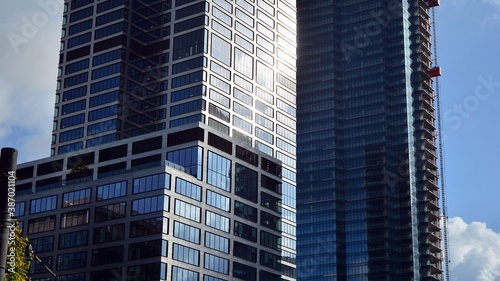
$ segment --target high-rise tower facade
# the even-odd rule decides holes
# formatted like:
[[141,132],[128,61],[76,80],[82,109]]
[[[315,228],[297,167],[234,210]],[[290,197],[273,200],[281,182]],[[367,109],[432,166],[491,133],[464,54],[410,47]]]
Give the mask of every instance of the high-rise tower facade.
[[[51,157],[19,165],[16,213],[24,232],[29,236],[43,262],[59,274],[57,280],[200,280],[209,281],[232,280],[295,280],[296,230],[295,196],[296,166],[296,84],[295,80],[296,16],[295,0],[65,0],[51,151]],[[41,264],[35,261],[29,273],[37,280],[53,280]]]
[[432,89],[429,4],[437,1],[411,0],[397,0],[323,1],[298,0],[298,73],[298,176],[297,180],[298,240],[297,252],[298,280],[354,280],[358,281],[385,280],[442,280],[437,175],[435,131],[434,93]]
[[62,32],[58,82],[53,129],[52,155],[59,154],[186,124],[200,122],[271,154],[280,154],[287,161],[293,161],[295,134],[295,1],[260,0],[256,1],[142,0],[111,0],[107,1],[75,0],[65,2]]

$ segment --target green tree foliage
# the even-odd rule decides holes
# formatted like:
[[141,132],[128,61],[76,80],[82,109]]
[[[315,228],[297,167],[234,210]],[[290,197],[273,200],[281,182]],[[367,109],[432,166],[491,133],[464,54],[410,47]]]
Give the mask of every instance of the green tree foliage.
[[15,228],[15,245],[9,245],[9,254],[10,252],[10,248],[14,247],[15,258],[14,267],[9,264],[10,258],[11,257],[7,257],[7,270],[5,276],[5,281],[28,281],[32,279],[27,276],[30,265],[31,260],[26,258],[25,254],[25,250],[28,245],[28,237],[21,237],[21,229],[16,221]]

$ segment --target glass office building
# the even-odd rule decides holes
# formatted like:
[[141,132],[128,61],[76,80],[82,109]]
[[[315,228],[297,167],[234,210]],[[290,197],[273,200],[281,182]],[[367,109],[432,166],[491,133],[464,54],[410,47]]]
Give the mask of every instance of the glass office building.
[[[35,281],[97,281],[122,280],[167,281],[196,280],[210,281],[249,280],[295,280],[294,256],[281,254],[288,247],[293,248],[295,230],[281,218],[295,214],[282,206],[282,166],[279,160],[255,149],[247,147],[227,137],[220,137],[219,132],[205,125],[179,127],[168,132],[158,132],[18,165],[16,189],[16,215],[24,234],[43,263],[33,260],[28,275]],[[53,277],[43,264],[57,274],[57,278]]]
[[[51,148],[51,157],[20,165],[19,210],[24,232],[33,240],[42,260],[58,273],[58,280],[121,280],[126,277],[135,280],[295,280],[296,230],[295,196],[296,166],[296,63],[296,15],[295,0],[65,0]],[[31,270],[34,280],[53,280],[36,262]]]
[[297,78],[298,130],[297,226],[297,279],[305,281],[321,280],[358,281],[387,280],[442,280],[439,213],[436,157],[434,95],[431,76],[430,25],[428,0],[370,0],[348,1],[298,0],[298,67]]

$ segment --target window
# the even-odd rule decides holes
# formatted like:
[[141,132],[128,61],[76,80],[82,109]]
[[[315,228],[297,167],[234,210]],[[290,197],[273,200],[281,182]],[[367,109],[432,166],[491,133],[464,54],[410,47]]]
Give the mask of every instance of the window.
[[[279,275],[264,271],[265,270],[260,270],[259,272],[259,276],[260,280],[273,281],[279,281],[283,280],[280,275]],[[287,274],[283,271],[285,271],[284,269],[282,272],[283,275],[289,276],[293,278],[295,277],[295,275],[291,276]],[[289,267],[293,272],[295,269],[291,267]]]
[[[200,29],[189,33],[178,36],[174,38],[173,49],[173,56],[174,60],[175,60],[205,52],[206,52],[206,40],[208,31],[204,29]],[[177,10],[176,15],[179,15],[180,10]]]
[[[133,276],[135,280],[167,280],[167,265],[164,263],[152,263],[150,264],[145,264],[133,266],[128,267],[128,276]],[[176,279],[179,280],[196,280],[194,279]],[[103,279],[101,280],[113,280],[111,279]]]
[[168,218],[160,217],[155,218],[147,219],[142,220],[134,221],[130,222],[130,238],[145,236],[164,233],[168,235]]
[[94,110],[89,112],[88,122],[93,121],[100,119],[101,119],[112,116],[120,116],[121,114],[121,106],[117,105],[112,105],[110,106]]
[[102,122],[98,123],[87,126],[87,136],[90,136],[102,133],[108,131],[119,129],[121,127],[121,123],[120,120],[116,119],[111,119],[113,120],[109,120]]
[[25,210],[26,202],[16,202],[15,207],[15,216],[17,217],[21,217],[25,215]]
[[[58,276],[56,280],[59,281],[85,281],[85,273],[74,273],[76,274],[60,275]],[[49,279],[46,281],[50,281],[50,277]]]
[[199,244],[200,242],[200,229],[177,221],[174,221],[174,237],[175,237],[194,243]]
[[230,198],[229,198],[218,193],[214,192],[210,190],[207,190],[206,197],[206,203],[211,206],[215,207],[224,211],[229,212],[230,210]]
[[74,22],[85,18],[88,17],[92,16],[93,12],[93,6],[91,6],[86,8],[70,14],[70,22]]
[[231,40],[232,36],[232,31],[224,25],[215,20],[212,20],[212,29],[221,35],[230,40]]
[[77,268],[81,268],[86,266],[87,256],[87,252],[85,251],[81,251],[83,252],[78,252],[59,255],[57,257],[57,265],[56,269],[59,270],[65,270]]
[[146,192],[161,189],[170,189],[170,174],[164,173],[160,174],[152,175],[134,179],[133,184],[133,194]]
[[123,262],[123,258],[124,246],[122,245],[118,246],[110,247],[98,249],[92,251],[92,265],[101,265],[119,262]]
[[205,232],[205,247],[206,247],[225,253],[229,253],[229,239],[209,232]]
[[205,101],[201,99],[197,100],[196,100],[177,105],[171,107],[170,110],[170,116],[172,117],[192,112],[205,110],[206,104],[205,106]]
[[113,91],[90,98],[89,105],[91,107],[95,107],[103,104],[110,103],[115,101],[119,101],[122,99],[122,95],[121,91]]
[[222,231],[229,232],[230,220],[230,219],[221,215],[212,212],[207,210],[206,212],[206,216],[205,221],[206,219],[206,225],[220,230]]
[[234,116],[233,119],[233,125],[235,125],[237,127],[250,134],[252,134],[252,124],[249,122],[248,122],[237,116]]
[[199,280],[199,273],[197,272],[191,271],[180,267],[174,266],[172,266],[172,280]]
[[51,216],[43,217],[29,220],[28,223],[28,234],[33,234],[56,229],[55,228],[55,223],[56,217],[57,216],[53,215]]
[[[187,71],[193,70],[197,68],[201,68],[205,66],[206,62],[204,57],[198,57],[196,58],[195,58],[177,63],[172,66],[172,74],[175,74]],[[202,87],[200,86],[195,86],[198,87]]]
[[[199,265],[199,251],[189,247],[183,246],[179,244],[175,243],[173,243],[173,252],[172,257],[175,261],[176,260],[190,264],[197,266]],[[184,279],[180,279],[178,280],[182,280]]]
[[252,221],[256,223],[257,221],[257,209],[251,206],[238,201],[235,201],[234,208],[234,213],[235,215],[246,219]]
[[189,174],[195,176],[198,180],[202,180],[202,171],[203,147],[194,146],[196,147],[191,147],[174,151],[168,152],[167,155],[167,161],[180,166],[185,169],[184,171]]
[[273,70],[269,67],[263,64],[258,61],[257,63],[256,76],[256,82],[261,85],[265,87],[267,89],[273,91],[274,89],[274,74]]
[[241,49],[235,48],[234,53],[234,69],[240,73],[251,79],[253,79],[253,58],[240,50]]
[[238,21],[236,21],[235,27],[237,31],[238,31],[244,36],[251,40],[253,40],[254,36],[254,32],[249,28],[242,24]]
[[223,95],[212,89],[210,89],[210,91],[209,98],[214,101],[223,106],[227,108],[230,108],[230,100],[227,96]]
[[213,2],[217,5],[224,9],[225,10],[230,13],[232,13],[232,8],[233,8],[232,4],[231,4],[226,0],[214,0]]
[[63,193],[63,199],[62,206],[63,208],[68,207],[81,205],[90,203],[91,192],[91,188],[86,188],[88,189],[84,189],[66,193]]
[[240,242],[234,241],[233,254],[235,256],[246,260],[251,262],[256,263],[257,259],[257,249],[254,247],[252,247]]
[[158,240],[146,241],[137,243],[129,244],[129,260],[133,260],[144,259],[154,257],[167,256],[167,249],[168,243],[166,240]]
[[64,115],[68,114],[82,110],[86,108],[86,100],[81,100],[79,101],[73,102],[62,106],[62,115]]
[[30,214],[34,214],[52,210],[55,210],[57,207],[57,195],[52,195],[54,196],[50,196],[37,199],[31,200],[30,205]]
[[102,136],[87,140],[87,148],[107,143],[121,139],[120,138],[120,136],[116,133],[112,133],[114,134],[110,134]]
[[281,212],[281,199],[268,194],[263,192],[261,192],[261,205],[271,210],[273,210],[277,212]]
[[235,190],[235,194],[253,202],[257,204],[257,172],[239,164],[236,164]]
[[268,267],[277,270],[281,270],[281,264],[279,261],[281,260],[281,256],[277,255],[261,250],[260,253],[260,264],[266,267]]
[[81,210],[72,212],[64,213],[61,216],[61,228],[67,228],[90,223],[89,222],[89,216],[90,212],[89,209],[85,209],[87,210]]
[[176,180],[176,193],[178,193],[190,198],[194,199],[198,201],[202,201],[201,200],[202,187],[177,177]]
[[210,69],[215,73],[223,77],[224,79],[229,80],[231,79],[231,71],[227,68],[218,63],[214,62],[216,61],[211,61],[210,65]]
[[125,22],[117,22],[119,23],[112,24],[102,28],[96,30],[94,36],[96,40],[113,34],[121,32],[126,32],[127,28],[127,23]]
[[[75,99],[79,97],[86,96],[87,94],[87,86],[80,86],[82,87],[75,88],[71,90],[65,91],[63,93],[63,101],[65,101]],[[83,100],[83,108],[85,108],[85,100]],[[63,111],[64,113],[64,109],[63,107]]]
[[126,2],[127,4],[127,0],[110,0],[102,3],[98,4],[97,9],[97,13],[101,13],[103,12],[114,8],[125,4]]
[[195,72],[176,77],[172,79],[172,89],[180,87],[197,82],[204,81],[206,80],[206,73],[203,71],[197,71]]
[[235,101],[233,103],[233,111],[241,115],[250,120],[253,120],[253,111],[251,110],[247,107]]
[[102,64],[115,60],[122,58],[123,54],[125,53],[123,49],[118,49],[116,50],[110,51],[103,54],[98,55],[93,57],[93,66],[101,65]]
[[228,281],[223,279],[222,279],[207,275],[204,275],[204,277],[203,281]]
[[193,115],[177,119],[170,121],[169,126],[171,128],[172,128],[184,125],[198,122],[205,123],[205,115],[201,114],[195,114],[197,115]]
[[114,77],[108,79],[97,82],[91,84],[91,94],[92,94],[109,89],[116,87],[120,87],[123,86],[123,78],[121,77]]
[[117,10],[103,15],[96,18],[96,26],[100,26],[107,23],[120,19],[122,19],[126,18],[127,14],[127,10],[124,8]]
[[[230,118],[230,113],[227,111],[211,103],[209,105],[209,113],[227,122],[229,122]],[[209,120],[214,120],[210,118]]]
[[197,222],[201,222],[201,208],[179,200],[175,198],[175,214]]
[[231,161],[228,159],[210,151],[208,153],[208,160],[207,183],[223,190],[230,192],[231,190]]
[[281,237],[261,230],[260,233],[260,244],[269,248],[276,250],[280,250],[281,246]]
[[236,221],[234,223],[234,235],[253,242],[257,242],[257,230],[256,228],[246,224]]
[[123,223],[119,224],[111,225],[100,227],[94,228],[94,234],[93,238],[94,244],[98,244],[103,243],[120,240],[123,240],[125,237],[125,225],[126,224]]
[[122,181],[120,182],[112,183],[104,185],[98,186],[97,189],[97,201],[100,201],[119,197],[126,196],[127,192],[127,181]]
[[281,231],[281,218],[262,211],[260,213],[260,223],[261,225],[266,227],[277,231]]
[[213,255],[206,253],[205,252],[204,259],[204,268],[227,275],[229,272],[229,260]]
[[85,122],[85,113],[82,113],[80,114],[65,118],[62,118],[60,124],[60,128],[62,129],[77,125],[81,124]]
[[138,215],[150,213],[158,211],[169,211],[169,196],[165,195],[156,196],[145,198],[134,200],[132,202],[132,215]]
[[237,262],[233,262],[233,277],[243,280],[250,281],[256,281],[256,268],[245,265]]
[[46,252],[49,252],[54,250],[54,236],[44,236],[46,237],[35,238],[29,239],[29,242],[32,246],[35,253],[38,254]]
[[231,85],[223,80],[214,75],[210,75],[210,85],[212,85],[225,93],[229,95],[231,91]]
[[68,39],[67,47],[68,49],[74,47],[78,46],[91,41],[92,34],[90,32],[84,34],[76,36],[72,38]]
[[59,236],[59,250],[77,247],[83,246],[87,246],[88,242],[88,230],[86,229],[84,230],[78,231],[61,234]]
[[108,205],[100,206],[95,208],[95,222],[99,222],[106,221],[123,218],[125,217],[126,203],[124,202],[119,202],[121,203],[117,203]]
[[59,142],[61,143],[72,140],[80,138],[84,137],[83,136],[83,131],[84,133],[83,127],[79,127],[81,128],[73,129],[68,131],[62,132],[59,135]]
[[47,256],[49,257],[41,257],[41,262],[37,260],[34,260],[34,262],[32,262],[28,271],[29,274],[35,274],[46,273],[47,271],[46,266],[50,268],[52,268],[52,256]]
[[[176,20],[181,19],[188,16],[205,11],[208,11],[208,6],[205,5],[205,3],[199,3],[177,10],[176,13]],[[187,3],[191,2],[193,1],[185,2],[186,1],[180,2],[180,0],[176,1],[176,6],[180,6]]]
[[66,75],[82,70],[87,69],[89,66],[89,60],[88,58],[69,64],[67,64],[65,68],[65,73]]
[[212,42],[211,49],[211,53],[214,58],[228,66],[231,66],[231,44],[227,42],[218,36],[214,34],[212,34],[211,38]]
[[204,15],[201,15],[196,17],[174,24],[174,33],[178,34],[179,33],[186,30],[205,25],[207,25],[208,19],[208,17]]
[[274,130],[274,122],[257,113],[255,115],[255,119],[256,123],[272,131]]
[[93,80],[97,79],[110,75],[117,73],[121,73],[123,70],[123,64],[121,63],[115,63],[110,65],[109,65],[93,70],[91,75],[92,79]]

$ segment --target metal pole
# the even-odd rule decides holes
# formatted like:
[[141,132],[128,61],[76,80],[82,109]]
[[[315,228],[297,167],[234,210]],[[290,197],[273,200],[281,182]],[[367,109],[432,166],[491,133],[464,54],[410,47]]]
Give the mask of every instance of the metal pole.
[[2,148],[0,156],[0,281],[4,280],[7,267],[6,260],[7,262],[7,255],[9,236],[9,227],[11,223],[11,212],[9,212],[9,199],[11,199],[10,203],[14,204],[13,198],[14,192],[9,192],[9,182],[13,182],[15,179],[15,174],[17,167],[17,161],[18,151],[13,148]]

